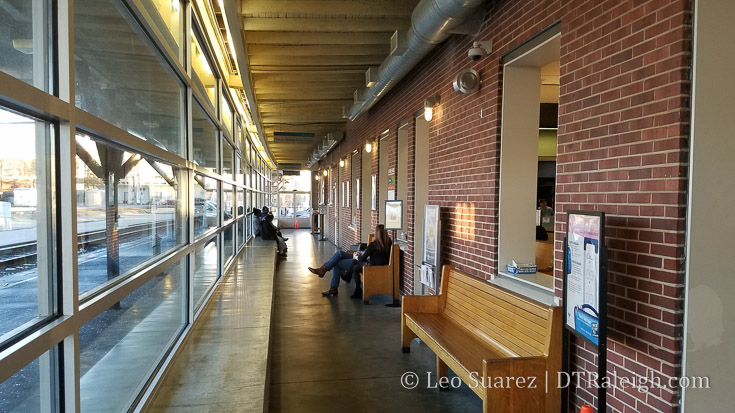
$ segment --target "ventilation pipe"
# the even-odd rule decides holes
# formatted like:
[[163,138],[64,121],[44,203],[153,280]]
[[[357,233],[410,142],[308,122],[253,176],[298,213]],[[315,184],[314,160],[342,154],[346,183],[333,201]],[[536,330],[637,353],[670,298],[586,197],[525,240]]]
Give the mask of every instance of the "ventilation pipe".
[[453,33],[462,30],[462,25],[475,14],[477,8],[483,4],[485,0],[421,0],[412,13],[412,25],[406,34],[407,49],[401,56],[389,56],[378,69],[378,79],[375,85],[362,91],[355,91],[356,101],[350,109],[349,119],[353,120],[369,109],[397,83],[438,44],[444,41]]

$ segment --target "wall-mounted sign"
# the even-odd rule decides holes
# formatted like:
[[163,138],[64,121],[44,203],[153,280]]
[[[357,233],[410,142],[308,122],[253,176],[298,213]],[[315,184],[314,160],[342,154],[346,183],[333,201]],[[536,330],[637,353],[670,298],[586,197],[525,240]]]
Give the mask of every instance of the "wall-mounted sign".
[[401,230],[403,227],[402,217],[403,203],[401,200],[386,200],[385,205],[385,229],[390,230]]
[[373,211],[377,210],[377,178],[375,174],[374,173],[371,177],[371,208]]
[[387,191],[387,196],[388,200],[395,200],[395,193],[396,183],[395,168],[390,168],[389,167],[387,176],[388,180]]

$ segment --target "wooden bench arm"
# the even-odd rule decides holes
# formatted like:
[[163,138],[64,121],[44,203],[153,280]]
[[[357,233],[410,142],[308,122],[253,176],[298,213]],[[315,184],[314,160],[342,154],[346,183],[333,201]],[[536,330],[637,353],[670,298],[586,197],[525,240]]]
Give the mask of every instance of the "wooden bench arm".
[[[539,356],[535,357],[517,357],[497,359],[483,359],[483,371],[480,384],[484,387],[484,412],[499,412],[503,411],[514,412],[548,412],[548,408],[546,388],[547,384],[546,369],[546,357]],[[558,392],[555,386],[556,372],[549,372],[549,393]]]
[[405,313],[439,313],[443,311],[442,305],[441,295],[417,296],[402,296],[402,315]]

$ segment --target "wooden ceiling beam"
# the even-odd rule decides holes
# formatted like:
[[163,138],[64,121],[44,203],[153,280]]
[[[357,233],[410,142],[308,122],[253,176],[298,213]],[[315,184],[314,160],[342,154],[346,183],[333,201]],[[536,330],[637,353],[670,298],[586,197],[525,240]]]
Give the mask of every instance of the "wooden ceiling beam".
[[243,34],[244,40],[248,45],[248,49],[253,45],[313,45],[330,44],[353,45],[389,45],[392,33],[382,32],[341,33],[336,37],[334,33],[316,32],[304,32],[300,33],[288,32],[252,31]]
[[294,81],[254,81],[254,90],[275,89],[291,89],[314,88],[346,88],[353,89],[361,87],[364,87],[364,78],[359,80],[341,81],[333,81],[326,77],[323,77],[310,80]]
[[317,32],[342,33],[379,32],[393,33],[397,29],[407,30],[410,25],[410,19],[400,18],[336,18],[332,19],[314,18],[300,18],[243,18],[242,26],[247,39],[247,32],[252,31],[295,32]]
[[242,15],[271,13],[276,14],[320,14],[333,15],[337,14],[346,15],[385,16],[399,16],[410,17],[418,1],[414,0],[377,0],[369,2],[363,1],[345,1],[323,0],[319,1],[307,0],[242,0],[241,5],[241,11]]
[[335,72],[325,67],[324,70],[309,72],[297,72],[299,71],[268,73],[259,73],[252,76],[253,82],[270,82],[274,83],[283,82],[299,82],[322,81],[350,82],[359,81],[364,81],[365,77],[364,71],[356,73],[345,73]]
[[248,47],[248,54],[252,56],[331,56],[354,55],[378,55],[387,56],[390,52],[390,48],[389,44],[375,45],[347,45],[331,44],[327,43],[322,45],[299,45],[289,46],[267,45],[252,45]]
[[285,67],[312,66],[317,67],[322,66],[357,66],[362,67],[363,72],[369,66],[377,66],[381,64],[385,58],[385,55],[377,55],[357,56],[353,55],[333,56],[300,56],[296,57],[282,56],[272,56],[254,55],[249,58],[251,67],[257,68],[259,66],[278,66]]

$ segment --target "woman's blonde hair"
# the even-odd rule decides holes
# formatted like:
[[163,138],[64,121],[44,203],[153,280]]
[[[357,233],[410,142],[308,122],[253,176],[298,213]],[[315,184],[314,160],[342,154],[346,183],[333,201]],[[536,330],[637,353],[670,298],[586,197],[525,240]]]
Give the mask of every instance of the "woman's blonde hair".
[[385,228],[384,224],[378,224],[375,229],[375,233],[374,241],[378,250],[385,252],[389,252],[390,246],[391,248],[392,241]]

